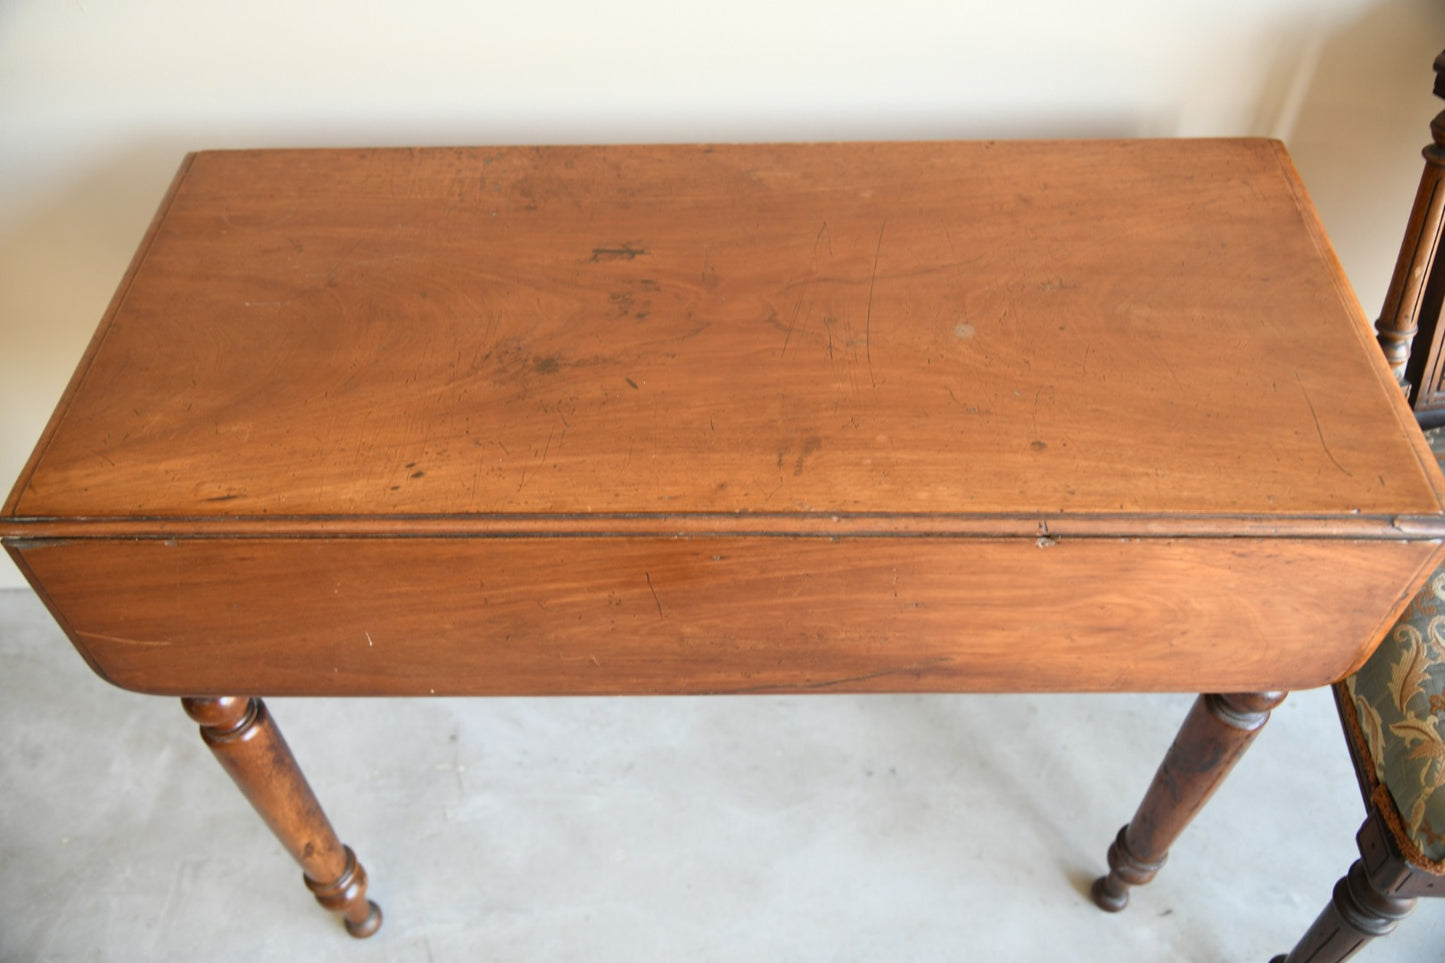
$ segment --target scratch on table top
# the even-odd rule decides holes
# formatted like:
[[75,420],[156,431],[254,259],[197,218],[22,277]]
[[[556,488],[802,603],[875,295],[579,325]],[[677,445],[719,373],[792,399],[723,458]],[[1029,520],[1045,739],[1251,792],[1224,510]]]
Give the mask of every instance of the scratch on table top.
[[1304,386],[1297,369],[1294,376],[1310,412],[1316,432],[1324,452],[1335,467],[1348,477],[1353,478],[1353,474],[1338,461],[1325,438],[1320,422],[1319,417],[1308,392]]
[[865,355],[869,371],[871,385],[876,389],[876,380],[874,376],[871,354],[871,317],[878,265],[881,254],[881,246],[887,221],[885,217],[880,226],[871,273],[865,317]]
[[647,585],[651,593],[657,608],[660,617],[665,619],[665,615],[663,609],[660,599],[651,579],[649,571],[644,573]]
[[77,630],[76,634],[87,640],[113,643],[117,644],[150,647],[165,647],[176,644],[168,640],[149,640],[128,638],[100,633]]
[[920,674],[926,670],[952,662],[952,657],[944,656],[933,659],[859,675],[801,683],[790,683],[768,684],[715,691],[719,694],[734,694],[757,693],[772,691],[795,691],[824,689],[848,685],[897,674]]
[[269,218],[263,222],[253,223],[246,223],[246,216],[241,212],[236,212],[236,217],[239,221],[234,219],[228,206],[223,203],[220,220],[226,227],[253,230],[263,230],[277,227],[288,222],[294,218],[296,214],[295,209],[289,210],[277,217]]
[[830,257],[833,253],[832,238],[826,218],[822,223],[820,229],[815,237],[812,254],[815,264],[818,258],[818,250],[819,246],[826,237],[827,245],[827,250]]
[[792,337],[797,325],[804,303],[804,296],[808,288],[809,281],[805,280],[793,309],[783,345],[779,357],[785,357]]

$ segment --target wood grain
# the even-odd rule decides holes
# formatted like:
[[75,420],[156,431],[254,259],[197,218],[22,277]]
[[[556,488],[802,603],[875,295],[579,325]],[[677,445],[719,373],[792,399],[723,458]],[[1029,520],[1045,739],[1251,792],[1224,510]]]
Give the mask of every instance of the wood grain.
[[6,510],[14,519],[646,513],[1198,515],[1439,515],[1441,480],[1403,431],[1403,411],[1293,173],[1277,144],[1244,140],[201,153],[192,159],[59,420]]
[[383,921],[379,906],[367,899],[368,877],[351,848],[341,842],[300,769],[280,729],[275,724],[265,703],[256,698],[183,698],[184,711],[199,724],[202,739],[281,844],[303,869],[305,883],[322,906],[340,914],[350,935],[361,939],[375,934]]
[[691,538],[362,538],[67,541],[22,546],[15,554],[94,669],[119,686],[157,693],[428,695],[724,693],[802,691],[1240,691],[1265,680],[1287,689],[1319,685],[1347,674],[1367,655],[1439,550],[1420,541],[1191,539],[757,538],[719,536]]
[[0,515],[0,535],[92,667],[125,687],[181,695],[1167,689],[1257,691],[1323,684],[1355,667],[1445,548],[1444,479],[1427,451],[1281,145],[1250,140],[762,145],[200,153],[187,160],[46,433]]
[[[201,153],[188,158],[0,518],[0,538],[83,657],[102,678],[137,691],[181,696],[219,759],[354,936],[377,930],[365,872],[335,834],[257,695],[555,695],[925,691],[1270,691],[1323,685],[1357,668],[1445,550],[1445,487],[1282,147],[1268,140],[774,145]],[[1142,881],[1248,739],[1216,731],[1244,701],[1211,696],[1117,848],[1099,893],[1112,906]]]
[[1269,720],[1270,712],[1284,700],[1285,692],[1201,694],[1191,709],[1131,821],[1122,828],[1106,853],[1110,873],[1095,880],[1090,892],[1097,906],[1109,912],[1120,912],[1129,904],[1130,887],[1148,884],[1167,861],[1169,849],[1220,786]]

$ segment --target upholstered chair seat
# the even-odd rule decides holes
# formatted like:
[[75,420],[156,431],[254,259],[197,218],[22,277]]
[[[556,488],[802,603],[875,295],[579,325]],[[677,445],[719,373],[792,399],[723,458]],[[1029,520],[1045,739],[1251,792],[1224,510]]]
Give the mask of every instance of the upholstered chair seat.
[[[1369,800],[1378,805],[1401,852],[1413,864],[1438,874],[1445,873],[1445,569],[1444,565],[1434,572],[1366,664],[1336,688],[1353,752]],[[1431,447],[1439,457],[1445,456],[1445,429],[1430,432]]]
[[[1364,666],[1333,688],[1365,802],[1367,818],[1356,836],[1360,857],[1336,885],[1330,903],[1288,955],[1276,957],[1271,963],[1337,963],[1353,955],[1372,939],[1388,934],[1412,910],[1418,897],[1445,895],[1445,723],[1445,568],[1444,564],[1431,574]],[[1432,450],[1445,466],[1445,428],[1426,433]]]

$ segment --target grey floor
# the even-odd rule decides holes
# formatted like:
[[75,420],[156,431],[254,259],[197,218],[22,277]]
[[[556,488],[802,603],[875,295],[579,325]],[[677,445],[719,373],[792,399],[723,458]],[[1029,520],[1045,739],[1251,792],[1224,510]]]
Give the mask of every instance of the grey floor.
[[[29,591],[0,591],[0,958],[7,960],[207,960],[846,961],[1022,960],[1261,961],[1286,948],[1313,917],[1353,855],[1352,835],[1362,813],[1327,693],[1293,695],[1225,787],[1175,848],[1170,865],[1119,917],[1097,912],[1084,895],[1112,835],[1129,814],[1190,700],[1184,696],[830,696],[679,699],[272,700],[272,708],[344,839],[357,848],[388,918],[372,941],[354,942],[309,898],[294,868],[213,762],[174,701],[124,693],[94,679]],[[1445,906],[1424,903],[1396,934],[1369,947],[1358,959],[1439,961],[1445,941]]]

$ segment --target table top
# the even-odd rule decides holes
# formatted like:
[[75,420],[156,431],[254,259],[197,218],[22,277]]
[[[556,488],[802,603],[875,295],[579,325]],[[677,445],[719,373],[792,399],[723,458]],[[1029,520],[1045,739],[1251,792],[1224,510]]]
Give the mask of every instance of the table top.
[[1282,146],[1245,139],[211,152],[188,158],[53,421],[0,516],[0,534],[39,536],[77,531],[488,531],[498,526],[616,530],[664,516],[675,530],[1036,531],[1042,520],[1057,531],[1354,533],[1369,537],[1438,529],[1442,487]]

